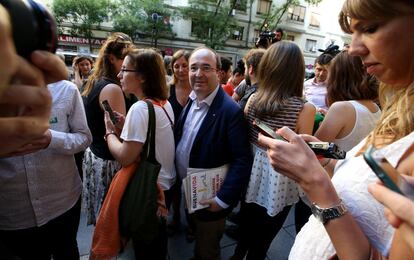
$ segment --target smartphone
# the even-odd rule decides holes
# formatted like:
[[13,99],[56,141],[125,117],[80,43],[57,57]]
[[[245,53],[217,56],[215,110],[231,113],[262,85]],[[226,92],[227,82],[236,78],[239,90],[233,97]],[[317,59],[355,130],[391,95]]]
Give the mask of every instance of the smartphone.
[[[336,144],[327,142],[308,142],[309,147],[313,150],[315,154],[319,156],[324,158],[343,159],[346,157],[346,152],[340,149]],[[255,119],[253,122],[253,126],[254,125],[259,129],[261,133],[269,137],[280,140],[285,141],[287,140],[283,138],[283,137],[279,135],[272,129],[267,125],[259,119]]]
[[373,171],[386,187],[400,194],[408,197],[414,200],[414,187],[409,184],[387,160],[380,152],[376,150],[375,146],[370,145],[363,155],[364,159]]
[[275,130],[272,129],[267,125],[260,120],[259,119],[255,119],[253,122],[253,125],[257,127],[259,129],[261,133],[268,137],[275,139],[282,140],[282,141],[286,141],[284,138],[276,133]]
[[105,101],[102,101],[102,106],[104,110],[108,112],[111,120],[114,125],[117,123],[117,118],[116,118],[114,113],[113,112],[112,108],[110,106],[108,101],[107,100],[103,100]]

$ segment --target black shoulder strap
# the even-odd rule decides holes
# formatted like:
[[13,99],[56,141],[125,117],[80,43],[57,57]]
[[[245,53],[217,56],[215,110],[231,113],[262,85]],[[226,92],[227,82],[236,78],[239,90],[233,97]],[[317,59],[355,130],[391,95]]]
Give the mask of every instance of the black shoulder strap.
[[144,101],[147,103],[148,109],[148,113],[149,117],[148,124],[147,137],[143,149],[141,153],[141,160],[148,159],[148,161],[156,162],[155,155],[155,128],[156,130],[155,114],[154,107],[151,101],[147,100]]

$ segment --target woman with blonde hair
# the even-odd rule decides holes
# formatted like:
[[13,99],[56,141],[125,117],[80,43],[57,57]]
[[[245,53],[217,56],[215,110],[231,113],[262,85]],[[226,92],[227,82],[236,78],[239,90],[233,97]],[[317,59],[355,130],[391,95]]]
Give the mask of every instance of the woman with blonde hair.
[[[171,66],[173,73],[172,80],[169,84],[170,91],[168,100],[173,108],[175,120],[178,120],[181,112],[187,103],[189,96],[192,90],[189,80],[189,68],[188,61],[191,53],[183,49],[180,49],[173,54],[171,62]],[[168,225],[168,231],[169,235],[173,235],[177,230],[180,223],[181,216],[180,212],[181,192],[181,181],[177,177],[177,182],[172,191],[173,200],[172,204],[173,212],[173,216],[172,220]],[[194,240],[194,233],[191,227],[188,227],[186,234],[186,238],[190,241]]]
[[100,50],[98,56],[92,75],[90,75],[88,80],[82,93],[89,128],[92,134],[93,138],[92,144],[85,152],[83,163],[84,183],[83,197],[87,212],[87,224],[95,224],[102,203],[111,181],[115,173],[120,169],[120,165],[115,160],[109,150],[106,142],[104,139],[105,132],[104,117],[104,112],[101,102],[107,100],[113,110],[125,115],[128,106],[128,102],[121,88],[117,75],[120,72],[123,60],[129,50],[133,45],[129,36],[122,33],[113,33],[106,41]]
[[352,55],[361,57],[366,71],[380,80],[380,98],[382,114],[376,126],[368,137],[348,152],[346,160],[336,164],[334,175],[331,181],[327,173],[333,169],[335,163],[331,160],[323,160],[323,168],[305,142],[317,139],[307,136],[300,137],[285,127],[276,131],[288,141],[282,142],[259,135],[259,142],[266,147],[273,167],[282,173],[298,182],[311,202],[314,215],[298,234],[290,255],[290,259],[326,259],[336,254],[339,259],[374,259],[380,255],[394,259],[413,259],[414,255],[409,255],[408,245],[399,237],[399,229],[395,230],[387,221],[383,214],[383,206],[369,195],[367,188],[368,184],[379,180],[360,155],[372,144],[401,174],[414,175],[414,148],[414,111],[412,107],[414,100],[414,53],[412,49],[414,45],[414,2],[406,0],[395,1],[381,0],[346,0],[339,17],[340,24],[344,31],[352,34],[352,42],[348,51]]
[[169,101],[173,108],[175,117],[177,120],[179,116],[184,107],[187,103],[189,95],[192,91],[189,81],[189,75],[188,60],[191,53],[188,51],[182,49],[177,51],[176,51],[172,57],[171,63],[171,67],[173,71],[173,80],[169,83],[170,87],[170,94]]
[[303,55],[298,46],[291,42],[281,41],[272,45],[265,53],[261,59],[257,72],[258,86],[257,92],[250,97],[245,108],[245,112],[249,125],[249,133],[254,157],[254,161],[245,199],[241,205],[240,216],[240,238],[232,259],[243,259],[247,253],[247,259],[264,259],[272,241],[282,226],[292,205],[299,201],[299,197],[302,193],[295,182],[273,170],[266,155],[265,147],[261,146],[257,141],[259,130],[255,125],[259,120],[273,129],[277,129],[286,125],[293,131],[299,134],[311,134],[316,110],[312,104],[306,103],[302,97],[303,89],[303,83],[305,71]]

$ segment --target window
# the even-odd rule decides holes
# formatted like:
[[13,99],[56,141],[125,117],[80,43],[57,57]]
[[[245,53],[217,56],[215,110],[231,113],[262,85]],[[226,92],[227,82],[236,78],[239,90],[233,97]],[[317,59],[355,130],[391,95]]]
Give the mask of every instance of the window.
[[311,14],[310,24],[309,24],[310,26],[319,28],[320,26],[320,14],[314,13]]
[[286,38],[286,40],[294,42],[295,38],[295,36],[293,35],[287,35]]
[[257,14],[267,14],[270,10],[271,5],[272,1],[270,0],[259,0],[258,3],[257,10]]
[[316,51],[316,46],[317,42],[316,40],[306,39],[305,51],[315,53]]
[[234,31],[232,37],[233,41],[234,40],[242,41],[243,39],[243,37],[244,27],[237,27]]
[[203,26],[202,25],[197,19],[192,19],[191,30],[191,34],[192,36],[196,35],[200,36],[209,37],[209,34],[210,28]]
[[235,10],[244,11],[245,13],[247,6],[247,0],[236,0],[236,3],[234,7]]
[[254,31],[253,40],[252,38],[253,43],[256,43],[259,38],[260,32],[258,29],[255,29]]
[[303,6],[292,6],[288,8],[288,19],[295,21],[301,22],[303,23],[304,21],[306,8]]

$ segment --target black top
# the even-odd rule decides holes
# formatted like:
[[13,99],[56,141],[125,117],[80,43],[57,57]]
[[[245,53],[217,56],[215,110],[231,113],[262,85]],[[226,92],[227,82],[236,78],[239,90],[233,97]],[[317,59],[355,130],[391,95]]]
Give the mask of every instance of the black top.
[[243,112],[248,100],[252,94],[256,92],[257,88],[257,84],[249,85],[245,83],[244,85],[239,85],[236,90],[236,93],[239,95],[240,99],[238,102]]
[[175,89],[175,85],[170,85],[170,96],[168,100],[172,107],[174,114],[174,118],[176,123],[184,107],[178,101],[176,95]]
[[[96,81],[89,95],[83,98],[87,120],[88,126],[91,132],[93,139],[90,148],[96,156],[105,160],[115,160],[110,152],[107,144],[104,137],[106,130],[104,120],[104,112],[101,107],[99,103],[99,96],[102,90],[106,85],[111,84],[119,84],[111,79],[103,78]],[[132,104],[132,102],[124,96],[125,102],[127,110],[128,111]]]

